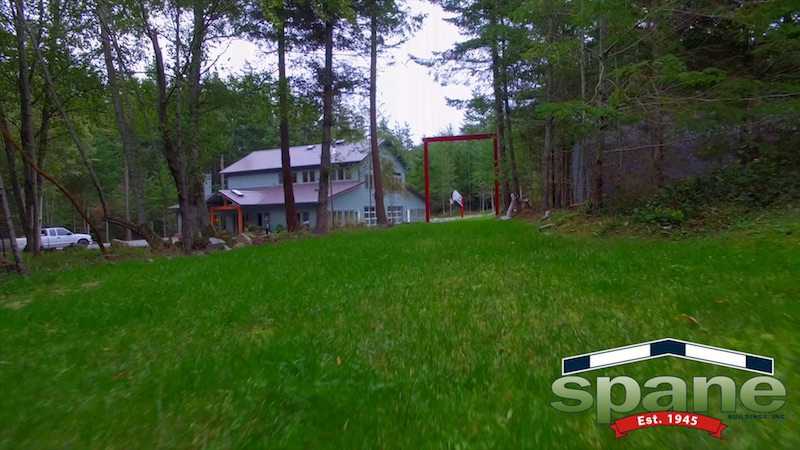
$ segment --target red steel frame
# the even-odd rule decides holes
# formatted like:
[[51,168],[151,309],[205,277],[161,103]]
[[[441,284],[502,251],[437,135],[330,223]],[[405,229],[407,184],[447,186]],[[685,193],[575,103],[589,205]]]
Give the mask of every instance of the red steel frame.
[[500,215],[499,163],[498,146],[497,136],[493,133],[488,133],[484,134],[474,134],[451,136],[444,136],[427,138],[423,138],[424,149],[423,156],[423,161],[425,185],[425,212],[426,222],[430,222],[431,215],[430,192],[429,155],[429,144],[436,142],[453,142],[483,140],[492,139],[493,143],[494,175],[495,173],[494,192],[494,207],[496,216]]

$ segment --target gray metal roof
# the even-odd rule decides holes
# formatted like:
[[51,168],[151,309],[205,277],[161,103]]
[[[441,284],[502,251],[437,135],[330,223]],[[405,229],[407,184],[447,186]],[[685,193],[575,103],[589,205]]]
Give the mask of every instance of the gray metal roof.
[[[253,151],[245,157],[223,169],[220,173],[227,174],[256,171],[275,170],[281,168],[281,153],[279,148],[275,149]],[[341,143],[331,147],[331,155],[332,163],[354,163],[362,161],[369,153],[369,146],[367,142]],[[292,168],[319,166],[321,158],[321,144],[290,147],[290,154]]]
[[[284,205],[284,200],[283,185],[269,187],[257,188],[228,190],[220,190],[219,192],[231,201],[241,206],[274,205]],[[318,203],[318,183],[306,183],[302,184],[293,184],[295,202],[299,204]],[[349,191],[362,184],[364,181],[339,181],[332,182],[329,195],[333,197]]]

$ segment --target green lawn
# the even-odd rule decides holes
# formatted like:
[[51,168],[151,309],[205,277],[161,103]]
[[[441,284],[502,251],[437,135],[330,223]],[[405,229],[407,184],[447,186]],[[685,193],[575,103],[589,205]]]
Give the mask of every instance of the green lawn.
[[[41,271],[27,280],[6,280],[0,287],[0,448],[409,448],[685,448],[800,448],[800,372],[800,228],[791,220],[756,233],[739,232],[680,241],[545,235],[528,223],[478,220],[444,224],[403,226],[388,230],[355,231],[198,257],[131,261],[60,271]],[[721,443],[702,431],[668,428],[637,431],[617,442],[608,426],[595,424],[595,412],[567,415],[550,408],[550,384],[560,376],[561,357],[663,337],[671,337],[776,357],[776,373],[789,392],[783,420],[735,420],[710,412],[730,425]],[[699,376],[728,375],[741,382],[753,374],[673,358],[640,363],[586,375],[628,375],[641,380],[657,375]]]

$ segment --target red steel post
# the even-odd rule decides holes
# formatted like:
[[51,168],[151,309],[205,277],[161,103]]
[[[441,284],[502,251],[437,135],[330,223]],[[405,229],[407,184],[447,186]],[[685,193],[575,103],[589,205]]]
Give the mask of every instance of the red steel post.
[[430,222],[431,215],[430,194],[430,185],[429,162],[429,144],[427,140],[424,140],[423,162],[424,170],[425,192],[425,217],[426,223]]

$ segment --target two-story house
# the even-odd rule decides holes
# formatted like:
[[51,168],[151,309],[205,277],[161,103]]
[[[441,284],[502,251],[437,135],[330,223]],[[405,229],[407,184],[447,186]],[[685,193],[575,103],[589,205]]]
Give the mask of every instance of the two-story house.
[[[252,225],[272,231],[286,228],[283,185],[284,181],[281,171],[281,149],[255,151],[220,171],[224,178],[224,188],[210,197],[208,203],[212,222],[232,232],[241,231]],[[374,225],[376,221],[372,167],[368,142],[352,143],[336,141],[331,150],[332,163],[329,190],[329,219],[333,226],[361,224]],[[406,167],[388,148],[388,143],[382,142],[379,148],[383,164],[385,183],[384,203],[389,220],[393,223],[417,222],[424,219],[424,199],[406,187]],[[292,181],[298,218],[301,224],[311,227],[316,226],[317,214],[321,144],[291,147]]]

